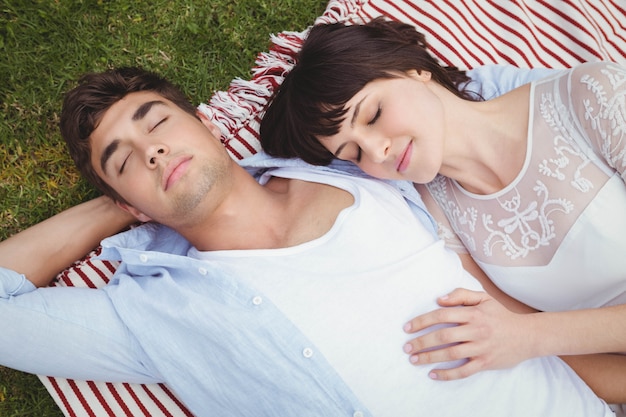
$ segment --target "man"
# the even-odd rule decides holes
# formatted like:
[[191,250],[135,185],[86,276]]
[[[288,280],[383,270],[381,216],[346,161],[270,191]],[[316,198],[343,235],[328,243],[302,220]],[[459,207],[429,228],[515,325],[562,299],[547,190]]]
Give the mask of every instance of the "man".
[[[168,384],[196,415],[372,416],[433,415],[605,416],[613,413],[561,360],[552,357],[530,360],[508,370],[488,372],[444,384],[429,378],[426,367],[412,367],[401,348],[407,337],[401,325],[419,313],[436,307],[434,299],[456,287],[480,288],[462,268],[459,261],[415,215],[423,210],[410,184],[391,184],[312,168],[296,161],[284,161],[284,168],[268,169],[256,179],[231,159],[221,145],[216,127],[206,120],[199,120],[180,92],[159,77],[133,68],[88,75],[65,99],[61,128],[74,160],[82,173],[137,219],[150,223],[103,241],[104,256],[123,261],[110,284],[103,289],[51,288],[34,289],[21,274],[5,269],[0,272],[0,315],[9,326],[0,334],[0,364],[30,372],[81,379]],[[260,157],[251,162],[270,167],[277,165]]]

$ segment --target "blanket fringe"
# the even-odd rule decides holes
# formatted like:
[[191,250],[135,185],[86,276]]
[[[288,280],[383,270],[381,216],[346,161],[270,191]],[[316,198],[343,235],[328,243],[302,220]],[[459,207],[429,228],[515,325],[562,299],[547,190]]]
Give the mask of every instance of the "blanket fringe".
[[[246,126],[257,133],[258,123],[252,123],[259,120],[265,108],[275,89],[281,84],[284,77],[291,69],[296,61],[297,54],[311,27],[300,32],[286,31],[270,36],[271,44],[269,51],[260,53],[257,58],[249,80],[237,78],[232,81],[227,91],[218,91],[214,93],[207,103],[203,103],[198,106],[198,111],[205,115],[220,128],[222,135],[221,141],[225,144],[238,137],[238,131]],[[331,0],[328,5],[323,15],[317,18],[314,24],[324,24],[357,20],[356,13],[367,0]]]
[[239,130],[259,118],[275,89],[281,84],[284,77],[295,64],[296,56],[308,31],[308,29],[301,32],[292,32],[286,31],[270,37],[272,45],[269,51],[261,53],[257,56],[250,81],[238,78],[232,81],[227,91],[221,91],[215,92],[208,103],[199,104],[198,109],[220,128],[222,135],[221,141],[225,144],[236,137]]
[[349,21],[353,23],[357,21],[362,24],[362,19],[357,18],[357,13],[368,0],[331,0],[328,4],[324,13],[315,20],[315,25],[341,22],[345,22]]

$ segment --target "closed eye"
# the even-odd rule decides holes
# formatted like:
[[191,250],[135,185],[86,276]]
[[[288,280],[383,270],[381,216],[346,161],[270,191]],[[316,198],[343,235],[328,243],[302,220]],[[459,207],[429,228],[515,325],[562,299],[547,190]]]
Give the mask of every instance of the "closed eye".
[[[346,143],[339,147],[338,151],[334,154],[337,159],[343,160],[352,162],[357,163],[361,161],[362,153],[362,149],[358,145],[354,144],[353,147],[351,143],[349,150],[345,149],[348,144]],[[352,157],[354,146],[356,146],[356,156]]]
[[353,145],[357,148],[352,147],[351,145],[349,152],[344,152],[348,154],[348,156],[338,158],[340,159],[352,162],[357,164],[361,161],[362,155],[362,149],[357,145]]
[[162,119],[151,128],[150,131],[152,131],[154,130],[160,125],[166,121],[167,121],[168,118],[166,117]]
[[120,176],[123,172],[126,164],[128,160],[129,159],[132,152],[128,154],[124,160],[119,170],[119,174]]
[[376,113],[372,119],[366,124],[370,125],[373,125],[378,120],[381,115],[382,111],[381,107],[379,106],[377,109]]

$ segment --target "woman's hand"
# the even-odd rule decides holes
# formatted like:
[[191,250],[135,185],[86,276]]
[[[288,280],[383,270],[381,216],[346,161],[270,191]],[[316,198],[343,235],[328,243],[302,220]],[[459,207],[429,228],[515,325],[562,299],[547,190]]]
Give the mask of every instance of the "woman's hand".
[[481,371],[507,368],[533,356],[529,348],[533,346],[533,333],[528,319],[530,315],[513,313],[485,292],[477,292],[464,289],[458,289],[438,300],[439,305],[445,307],[414,318],[405,325],[404,330],[408,333],[415,333],[438,324],[458,324],[455,326],[442,328],[426,333],[408,341],[404,348],[411,362],[416,365],[422,365],[468,358],[467,362],[457,368],[433,370],[429,375],[432,379],[449,380],[464,378]]

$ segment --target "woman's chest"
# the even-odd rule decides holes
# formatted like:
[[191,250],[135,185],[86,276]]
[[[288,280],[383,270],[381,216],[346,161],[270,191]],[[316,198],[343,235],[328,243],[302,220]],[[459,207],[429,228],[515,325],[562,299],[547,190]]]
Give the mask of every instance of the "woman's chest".
[[[621,178],[597,155],[574,125],[563,120],[556,124],[554,114],[535,115],[523,168],[513,182],[499,192],[489,195],[478,195],[467,192],[451,179],[439,177],[427,187],[445,214],[453,230],[473,256],[479,261],[497,265],[528,266],[548,265],[563,241],[574,227],[584,225],[583,231],[596,228],[606,224],[620,224],[622,213],[626,212],[626,188]],[[591,217],[582,217],[586,212],[594,210],[593,206],[603,207],[598,214]]]

